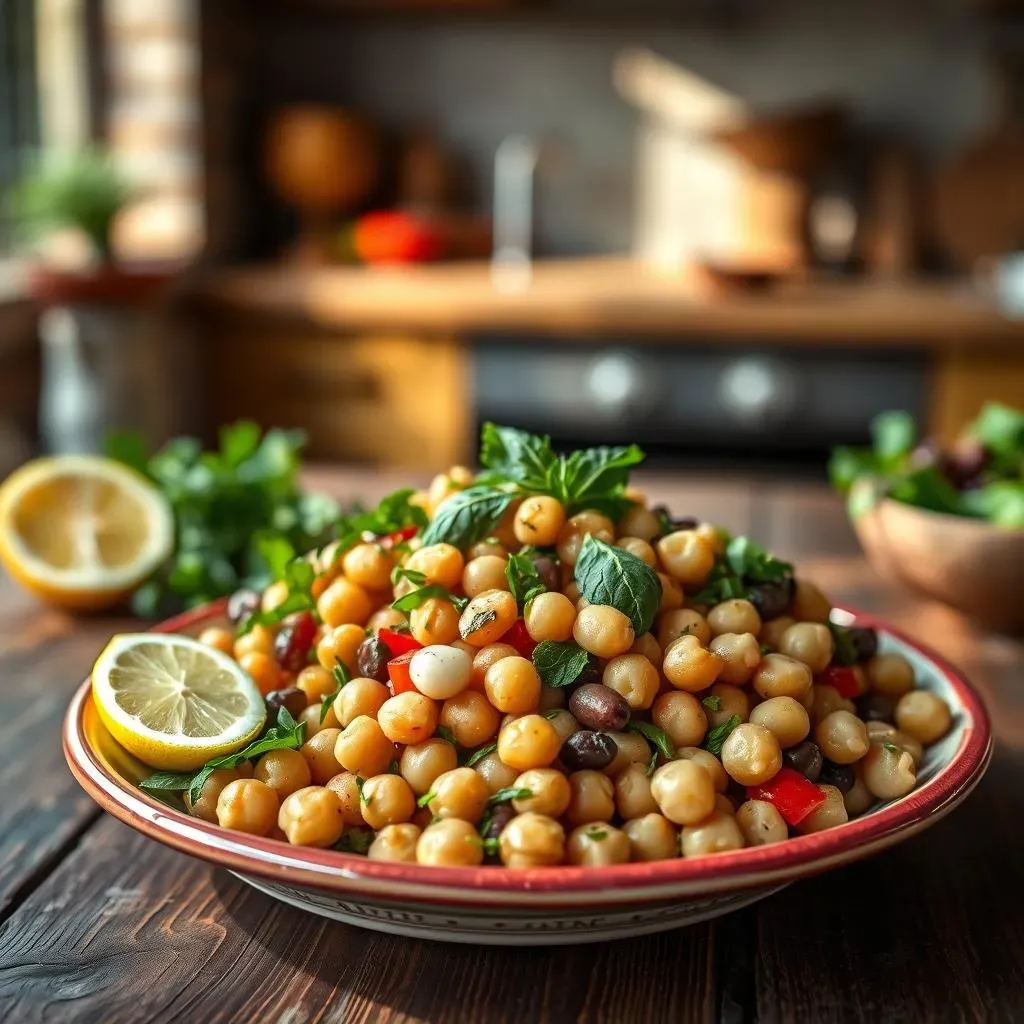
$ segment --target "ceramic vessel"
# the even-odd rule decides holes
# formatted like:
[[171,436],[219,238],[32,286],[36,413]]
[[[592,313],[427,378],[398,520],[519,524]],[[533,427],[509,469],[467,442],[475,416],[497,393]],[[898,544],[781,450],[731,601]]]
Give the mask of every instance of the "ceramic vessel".
[[[916,791],[842,826],[774,845],[697,858],[621,865],[598,869],[569,866],[539,869],[445,868],[381,862],[330,850],[314,850],[225,830],[178,812],[143,793],[134,784],[149,771],[115,743],[98,719],[87,679],[73,698],[64,723],[64,751],[72,771],[87,792],[108,812],[154,839],[225,868],[275,898],[317,914],[379,931],[454,942],[518,945],[583,943],[647,934],[701,921],[742,907],[794,881],[885,849],[938,821],[962,801],[981,778],[991,756],[990,730],[983,704],[963,678],[943,660],[865,615],[846,619],[879,628],[881,650],[901,651],[911,660],[922,685],[942,695],[954,712],[951,733],[927,751]],[[223,601],[162,625],[160,631],[195,633],[222,618]]]

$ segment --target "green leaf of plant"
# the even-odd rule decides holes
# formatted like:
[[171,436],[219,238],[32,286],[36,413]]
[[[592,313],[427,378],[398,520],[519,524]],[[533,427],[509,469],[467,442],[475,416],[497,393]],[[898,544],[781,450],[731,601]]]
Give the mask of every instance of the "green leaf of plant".
[[144,438],[138,432],[128,431],[112,431],[107,434],[104,445],[104,451],[108,458],[114,459],[130,467],[145,476],[149,476],[149,462],[148,449]]
[[543,641],[534,650],[532,660],[542,680],[546,685],[557,688],[562,688],[570,685],[576,681],[587,666],[589,659],[587,652],[573,642]]
[[705,738],[704,749],[717,756],[721,754],[722,748],[727,738],[736,727],[742,723],[741,717],[736,713],[725,722],[711,730]]
[[407,594],[395,600],[392,604],[393,609],[403,612],[409,612],[419,607],[432,598],[438,598],[450,601],[458,608],[461,602],[464,607],[465,600],[457,597],[440,584],[429,584]]
[[632,720],[627,723],[626,729],[641,735],[651,743],[666,760],[670,760],[675,757],[676,751],[674,745],[666,732],[651,723],[636,720]]
[[220,453],[224,463],[231,468],[236,468],[255,455],[259,448],[261,437],[260,427],[253,421],[243,420],[236,423],[222,427],[220,431]]
[[524,800],[531,799],[534,795],[533,790],[523,787],[510,786],[502,788],[487,798],[487,805],[492,807],[498,804],[515,800]]
[[967,432],[999,455],[1020,455],[1024,449],[1024,412],[997,402],[990,402],[985,404],[978,416],[967,428]]
[[486,487],[472,487],[455,495],[443,503],[423,535],[424,545],[447,542],[463,550],[483,539],[493,530],[515,498],[515,494]]
[[970,515],[979,516],[986,519],[995,525],[1009,529],[1024,529],[1024,482],[1011,480],[996,480],[979,489],[965,492],[961,497],[962,509]]
[[474,766],[497,749],[497,743],[494,742],[479,748],[470,755],[466,762],[466,767],[472,767]]
[[516,599],[520,613],[522,613],[528,601],[538,594],[544,592],[546,588],[538,572],[534,563],[526,554],[510,554],[505,573],[511,592]]
[[875,453],[882,465],[888,468],[895,467],[903,457],[910,453],[915,443],[916,429],[913,418],[910,414],[904,411],[891,411],[880,414],[873,419],[871,426],[871,431]]
[[858,659],[857,651],[853,642],[850,629],[831,622],[826,624],[833,638],[833,660],[840,665],[851,666],[857,663]]
[[547,437],[540,437],[523,431],[486,422],[482,427],[480,460],[482,465],[501,478],[519,483],[530,489],[545,491],[550,483],[550,472],[557,460]]
[[593,508],[610,515],[613,520],[620,518],[632,503],[622,496],[628,483],[630,468],[643,462],[645,455],[639,447],[632,445],[628,447],[602,447],[575,451],[559,463],[558,472],[559,496],[571,514],[584,509]]
[[832,451],[828,464],[828,470],[831,483],[841,493],[848,493],[853,485],[860,477],[877,474],[881,470],[873,450],[847,447],[837,447]]
[[152,774],[139,783],[139,787],[146,790],[183,792],[188,789],[194,776],[194,772],[185,773],[164,771],[159,771]]
[[638,636],[649,631],[660,605],[662,594],[661,582],[655,570],[640,559],[621,548],[610,545],[589,534],[584,540],[575,568],[575,575],[580,591],[592,604],[610,605],[629,617]]

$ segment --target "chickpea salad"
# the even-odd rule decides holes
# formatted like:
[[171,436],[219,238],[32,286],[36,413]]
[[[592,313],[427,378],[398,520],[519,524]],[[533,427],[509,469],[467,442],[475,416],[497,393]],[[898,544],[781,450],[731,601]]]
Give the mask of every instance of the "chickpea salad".
[[938,695],[916,687],[913,664],[898,653],[880,653],[874,630],[832,623],[830,602],[813,583],[750,539],[649,504],[629,483],[629,471],[644,458],[636,446],[556,453],[546,438],[485,423],[479,474],[458,466],[435,478],[427,491],[399,490],[373,509],[338,521],[335,540],[315,552],[299,553],[280,535],[258,539],[277,580],[261,592],[241,589],[228,600],[228,626],[206,628],[198,642],[243,679],[264,721],[194,771],[157,770],[139,785],[209,823],[298,845],[341,850],[379,860],[466,866],[604,865],[710,855],[829,829],[914,789],[925,748],[948,733],[951,711]]

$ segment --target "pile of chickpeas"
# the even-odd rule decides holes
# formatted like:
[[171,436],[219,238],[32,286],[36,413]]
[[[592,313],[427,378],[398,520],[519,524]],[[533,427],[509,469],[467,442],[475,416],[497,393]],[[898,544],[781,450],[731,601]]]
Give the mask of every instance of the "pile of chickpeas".
[[[282,705],[307,726],[302,748],[276,750],[238,768],[214,772],[188,807],[191,814],[231,829],[312,847],[346,847],[345,836],[360,836],[368,858],[436,865],[600,865],[698,856],[771,843],[829,828],[913,790],[925,749],[950,729],[950,710],[939,696],[916,687],[912,664],[898,653],[879,653],[873,630],[855,629],[857,696],[844,696],[820,677],[834,661],[829,602],[815,585],[803,579],[751,588],[751,600],[733,599],[709,607],[692,604],[724,549],[718,529],[692,520],[669,521],[632,492],[636,503],[617,524],[595,510],[570,516],[552,496],[529,497],[513,505],[491,536],[464,551],[445,543],[423,546],[417,537],[393,546],[371,537],[343,552],[331,547],[316,556],[315,609],[239,635],[234,627],[255,610],[273,610],[288,594],[283,584],[235,594],[228,607],[233,628],[209,628],[199,639],[235,657],[264,693],[272,719]],[[573,567],[587,534],[617,545],[656,569],[662,584],[661,606],[650,632],[637,636],[629,618],[615,607],[588,604],[574,580]],[[786,766],[816,785],[824,799],[792,829],[770,800],[751,798],[748,788],[766,784]],[[573,686],[546,687],[522,643],[523,627],[529,642],[574,641],[589,654],[588,664]],[[520,612],[506,578],[507,557],[525,547],[547,589]],[[391,575],[399,564],[470,602],[461,612],[447,597],[432,597],[406,615],[390,605],[418,585]],[[395,688],[387,666],[394,654],[378,635],[382,629],[408,633],[421,646],[408,661],[409,688]],[[457,467],[415,498],[430,514],[474,478]],[[635,727],[642,722],[663,731],[676,753],[667,761]],[[705,748],[711,733],[739,717],[717,754]],[[332,671],[340,661],[352,678],[339,692]]]

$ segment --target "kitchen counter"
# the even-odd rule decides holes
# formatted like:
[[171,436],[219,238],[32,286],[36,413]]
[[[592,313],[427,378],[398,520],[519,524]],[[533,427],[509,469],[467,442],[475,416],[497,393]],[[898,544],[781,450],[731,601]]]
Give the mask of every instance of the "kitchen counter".
[[692,274],[658,273],[627,257],[537,262],[531,282],[520,290],[496,287],[486,262],[405,267],[336,267],[309,269],[269,266],[202,271],[193,281],[193,294],[208,306],[228,312],[303,318],[331,328],[356,331],[407,330],[451,335],[491,331],[580,334],[631,332],[668,343],[684,343],[689,339],[746,342],[765,339],[806,344],[848,340],[879,345],[916,344],[930,347],[965,348],[1018,346],[1024,341],[1024,322],[1007,319],[990,300],[965,283],[834,281],[783,284],[758,290],[723,290]]

